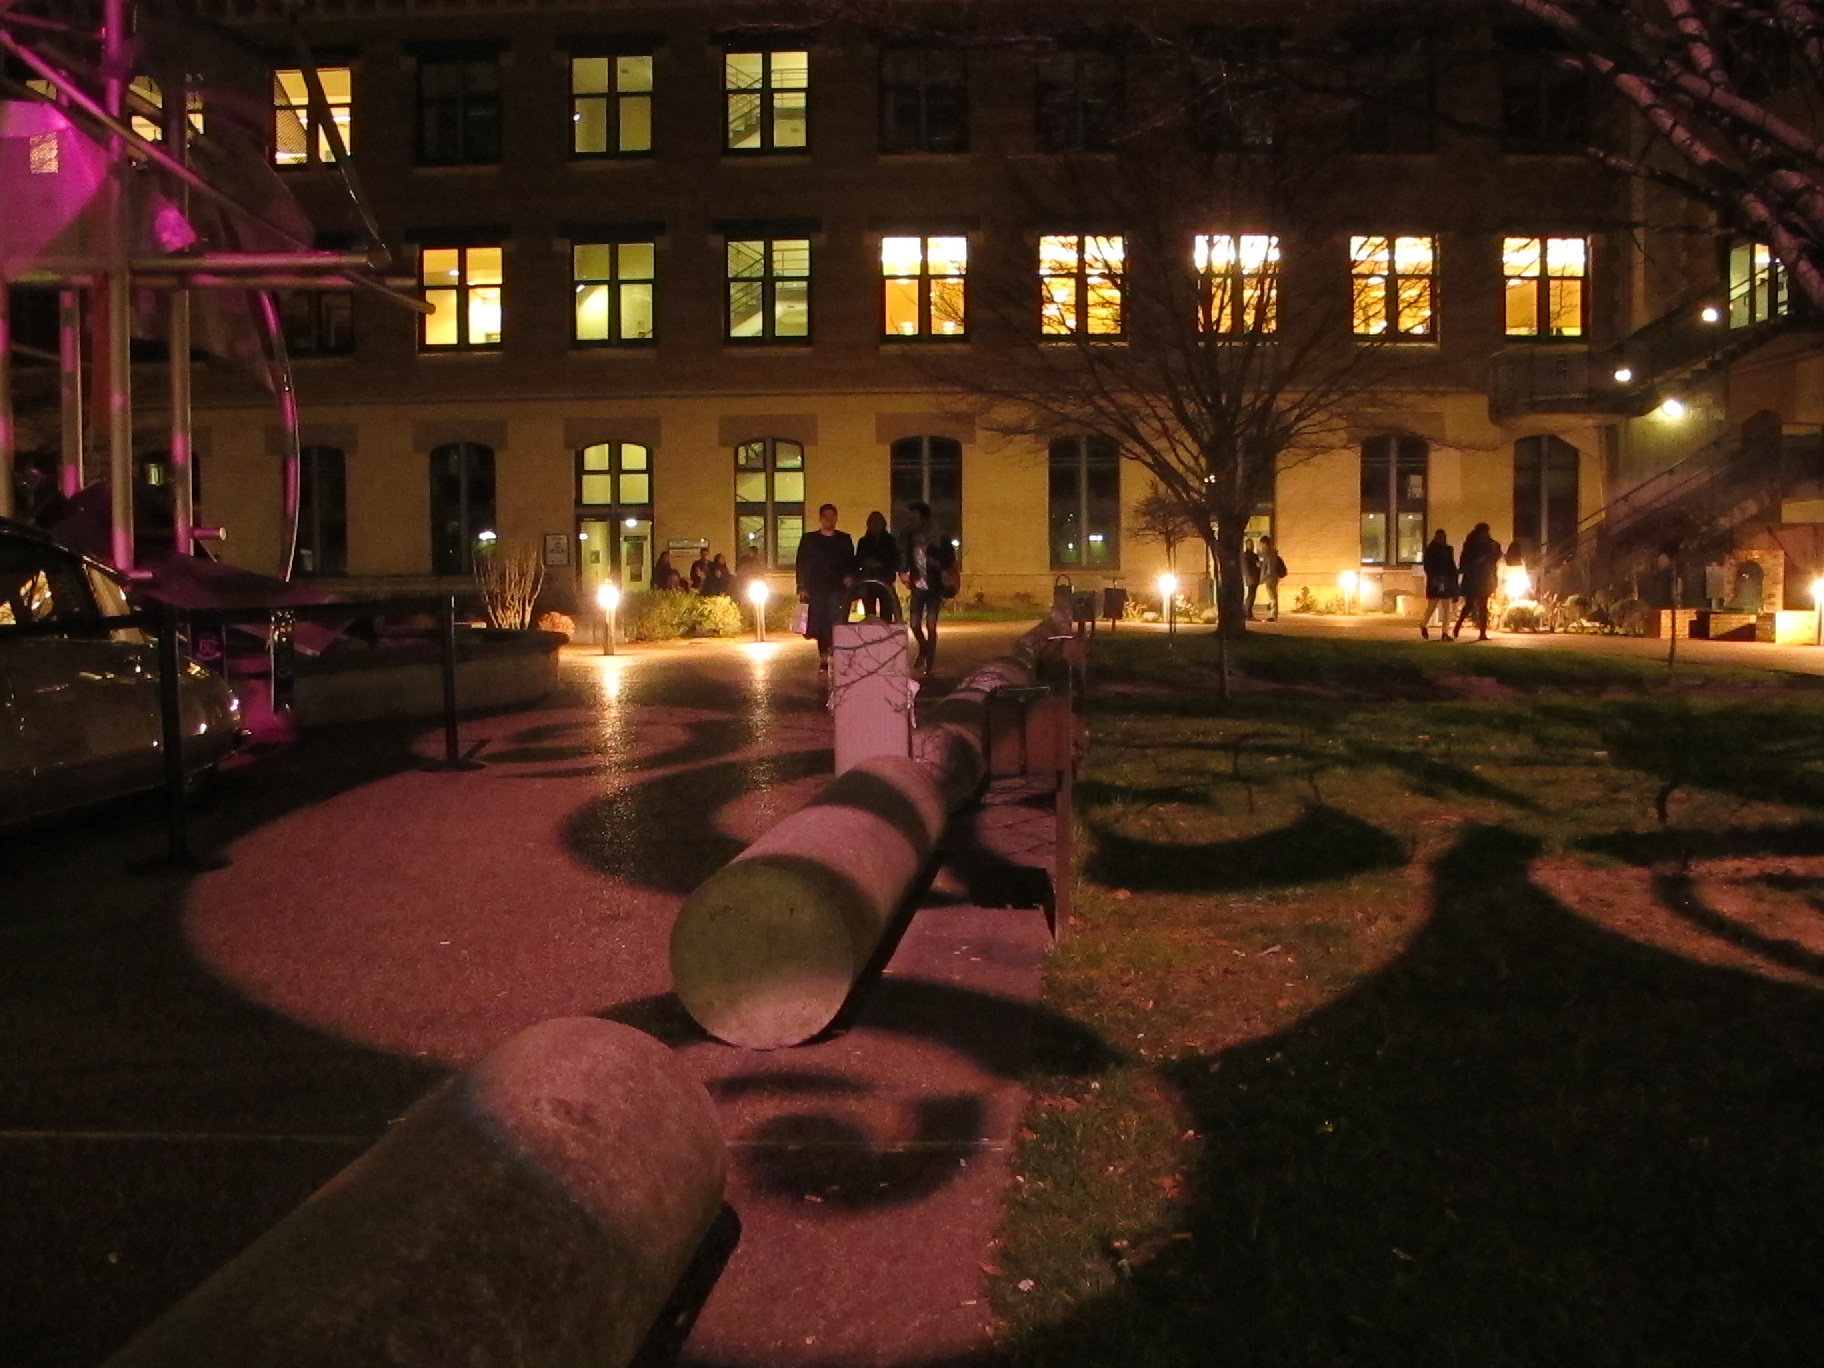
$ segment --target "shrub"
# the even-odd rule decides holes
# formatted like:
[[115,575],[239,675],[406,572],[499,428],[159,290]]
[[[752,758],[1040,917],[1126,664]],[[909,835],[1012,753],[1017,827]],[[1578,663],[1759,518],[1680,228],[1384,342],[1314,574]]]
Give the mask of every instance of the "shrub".
[[696,633],[703,636],[722,637],[737,635],[743,630],[743,614],[733,599],[723,595],[695,596],[692,625]]
[[569,615],[555,611],[547,611],[539,617],[536,624],[539,630],[560,634],[567,638],[573,638],[575,634],[575,622]]
[[1623,634],[1638,636],[1646,635],[1654,617],[1654,610],[1642,600],[1630,598],[1615,604],[1611,610],[1611,618],[1614,630]]
[[698,596],[686,590],[652,590],[644,593],[628,595],[623,601],[619,617],[620,631],[630,641],[654,641],[678,639],[692,631],[696,618]]
[[1542,617],[1540,606],[1536,603],[1524,602],[1509,605],[1499,621],[1502,630],[1518,632],[1536,632],[1541,629]]

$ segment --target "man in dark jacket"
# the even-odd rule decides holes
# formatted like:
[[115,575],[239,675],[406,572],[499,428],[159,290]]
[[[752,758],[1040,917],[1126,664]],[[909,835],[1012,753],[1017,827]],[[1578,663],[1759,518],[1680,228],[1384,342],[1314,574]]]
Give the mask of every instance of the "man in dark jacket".
[[856,565],[855,548],[850,534],[837,530],[838,509],[827,502],[818,509],[819,527],[800,540],[796,560],[796,578],[799,600],[808,606],[806,636],[817,641],[820,671],[829,669],[833,627],[846,617]]
[[912,518],[902,537],[901,574],[909,589],[908,619],[918,650],[916,668],[928,676],[934,668],[938,619],[943,601],[954,594],[956,558],[954,542],[933,524],[929,505],[921,501],[907,505]]

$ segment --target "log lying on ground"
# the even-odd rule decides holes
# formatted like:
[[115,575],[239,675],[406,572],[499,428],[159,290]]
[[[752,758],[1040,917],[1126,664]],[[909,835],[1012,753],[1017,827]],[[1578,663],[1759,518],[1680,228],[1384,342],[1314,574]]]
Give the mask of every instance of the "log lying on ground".
[[681,907],[671,935],[670,961],[674,990],[687,1011],[708,1033],[731,1044],[762,1050],[802,1044],[832,1023],[922,872],[948,818],[976,795],[986,774],[986,700],[995,688],[1031,683],[1039,654],[1052,637],[1069,632],[1068,614],[1053,613],[1020,638],[1011,654],[986,665],[931,711],[913,737],[913,758],[876,757],[837,777],[813,802],[782,822],[693,892]]
[[732,1044],[763,1050],[801,1043],[826,1028],[837,1014],[935,847],[947,816],[932,770],[908,758],[887,756],[865,760],[833,781],[818,797],[763,836],[691,894],[680,910],[671,935],[670,964],[676,993],[693,1018],[715,1037]]
[[421,1102],[371,1150],[114,1356],[104,1368],[449,1368],[463,1363],[520,1368],[623,1368],[633,1357],[722,1207],[727,1156],[718,1119],[705,1089],[655,1039],[599,1018],[551,1020],[525,1032]]

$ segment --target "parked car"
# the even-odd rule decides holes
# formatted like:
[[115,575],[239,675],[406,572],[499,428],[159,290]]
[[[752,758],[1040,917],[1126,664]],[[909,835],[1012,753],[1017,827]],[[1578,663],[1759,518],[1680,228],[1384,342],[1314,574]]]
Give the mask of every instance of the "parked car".
[[[0,824],[17,821],[160,785],[163,781],[160,702],[156,640],[136,627],[110,627],[105,620],[130,612],[123,582],[111,569],[27,525],[0,518]],[[186,658],[179,687],[184,768],[192,776],[212,768],[240,742],[243,732],[239,700],[226,682]]]

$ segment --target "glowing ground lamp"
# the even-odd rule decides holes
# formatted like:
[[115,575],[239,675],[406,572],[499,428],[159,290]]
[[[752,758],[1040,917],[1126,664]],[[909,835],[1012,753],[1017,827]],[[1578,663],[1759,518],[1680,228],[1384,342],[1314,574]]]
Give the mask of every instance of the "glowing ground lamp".
[[1824,645],[1824,577],[1819,577],[1812,582],[1810,589],[1815,605],[1818,644]]
[[756,642],[765,642],[766,638],[764,617],[766,604],[770,595],[770,586],[763,578],[755,578],[750,582],[747,592],[747,596],[754,610],[754,617]]
[[1510,602],[1522,602],[1531,600],[1532,583],[1529,572],[1522,566],[1504,566],[1502,573],[1503,593]]
[[1175,601],[1178,589],[1178,580],[1175,574],[1166,573],[1159,576],[1157,583],[1168,628],[1168,640],[1175,636]]
[[1348,613],[1353,611],[1352,603],[1361,580],[1357,571],[1347,570],[1340,573],[1338,577],[1338,582],[1344,597],[1344,612]]
[[596,599],[604,614],[603,637],[603,655],[614,655],[615,618],[621,599],[621,593],[617,585],[610,581],[604,581],[597,590]]

